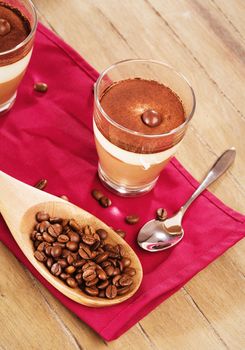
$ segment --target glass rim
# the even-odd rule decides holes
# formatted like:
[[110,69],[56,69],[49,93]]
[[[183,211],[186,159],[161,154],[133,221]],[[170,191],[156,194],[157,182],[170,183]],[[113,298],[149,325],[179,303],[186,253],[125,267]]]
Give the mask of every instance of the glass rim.
[[30,32],[26,38],[20,43],[11,49],[8,50],[3,52],[0,52],[0,56],[6,55],[10,53],[14,52],[22,47],[31,40],[34,35],[34,34],[36,30],[38,21],[37,18],[37,12],[35,7],[32,1],[30,0],[25,0],[30,4],[34,19],[34,23],[33,27],[32,27]]
[[[192,87],[189,82],[183,74],[177,71],[171,66],[164,62],[156,60],[150,59],[125,59],[127,60],[122,60],[115,63],[103,70],[100,74],[97,80],[94,85],[95,102],[100,112],[105,118],[109,122],[116,127],[128,133],[138,136],[147,138],[166,137],[174,134],[183,129],[189,122],[193,117],[196,105],[196,101],[194,91]],[[98,95],[98,89],[101,82],[103,78],[110,70],[119,65],[126,63],[130,63],[131,62],[152,63],[160,65],[171,70],[174,74],[178,75],[181,79],[185,81],[191,92],[193,105],[191,111],[182,124],[166,133],[156,134],[147,134],[129,129],[121,125],[115,121],[105,112],[100,103]]]

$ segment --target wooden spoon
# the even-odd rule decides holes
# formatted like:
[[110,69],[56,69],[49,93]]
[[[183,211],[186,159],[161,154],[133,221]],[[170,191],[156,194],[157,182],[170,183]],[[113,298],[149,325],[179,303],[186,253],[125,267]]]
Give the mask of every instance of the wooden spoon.
[[[13,178],[6,174],[0,171],[0,211],[10,230],[15,240],[24,254],[31,263],[46,280],[62,293],[71,299],[81,304],[92,307],[102,307],[120,303],[128,299],[136,292],[140,285],[143,276],[141,264],[137,256],[129,245],[107,225],[91,214],[67,201],[55,196],[37,189]],[[108,299],[95,297],[91,297],[84,293],[78,288],[73,289],[69,287],[57,277],[53,276],[47,269],[45,265],[34,258],[34,252],[33,243],[30,238],[31,233],[35,224],[35,214],[42,210],[48,212],[52,217],[73,218],[82,226],[88,224],[92,226],[96,229],[103,228],[108,232],[108,237],[106,241],[113,244],[120,244],[124,246],[126,254],[131,260],[131,266],[136,269],[136,274],[133,278],[134,282],[131,288],[131,291],[124,295],[118,296],[114,299]]]

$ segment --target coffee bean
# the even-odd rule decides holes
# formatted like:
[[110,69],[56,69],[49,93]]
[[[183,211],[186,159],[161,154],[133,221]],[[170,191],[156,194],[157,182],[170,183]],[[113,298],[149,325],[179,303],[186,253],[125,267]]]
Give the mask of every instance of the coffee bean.
[[127,257],[123,258],[122,259],[121,261],[123,265],[123,268],[130,266],[131,262],[131,259],[129,258],[125,258]]
[[39,211],[36,215],[36,220],[39,222],[44,221],[48,221],[49,219],[49,214],[43,211]]
[[91,261],[89,261],[82,266],[82,271],[84,271],[89,268],[89,269],[92,268],[95,270],[97,266],[95,262]]
[[66,243],[66,245],[67,249],[68,249],[73,252],[77,251],[78,249],[78,243],[69,241],[69,242]]
[[75,242],[78,243],[80,242],[80,238],[79,234],[73,231],[70,231],[69,233],[68,231],[68,235],[71,242]]
[[98,252],[98,249],[101,244],[100,240],[96,240],[95,242],[90,248],[92,251],[97,250]]
[[99,235],[100,239],[105,240],[108,236],[108,234],[106,230],[102,229],[98,229],[97,231],[96,229],[96,233]]
[[83,260],[78,260],[74,262],[73,261],[73,266],[78,267],[82,267],[86,262],[86,260],[82,259]]
[[42,221],[39,225],[39,232],[42,233],[46,231],[47,231],[47,230],[50,225],[49,221]]
[[62,248],[65,248],[65,243],[55,242],[54,241],[52,245],[54,246],[58,246]]
[[71,277],[69,277],[66,279],[66,283],[67,283],[69,287],[74,288],[78,287],[77,286],[77,283],[75,279]]
[[60,198],[64,200],[69,202],[69,198],[65,195],[61,195]]
[[82,237],[82,241],[86,244],[91,246],[92,245],[95,243],[95,239],[93,235],[89,234],[84,234]]
[[95,270],[91,268],[86,269],[83,273],[83,279],[86,281],[90,281],[96,278],[97,276]]
[[64,259],[60,259],[56,262],[58,262],[62,268],[66,268],[68,266],[68,262]]
[[31,236],[30,236],[32,241],[35,241],[36,240],[36,236],[37,232],[35,229],[33,232],[32,230]]
[[130,286],[133,282],[132,278],[127,275],[125,275],[121,277],[119,281],[120,286],[124,287],[125,286]]
[[115,285],[108,285],[105,292],[107,298],[110,299],[114,299],[117,295],[117,289]]
[[73,264],[75,259],[74,258],[71,254],[69,254],[66,259],[67,259],[68,264],[71,265]]
[[117,291],[117,295],[119,296],[124,295],[128,293],[130,289],[130,286],[126,286],[124,287],[118,288]]
[[63,227],[63,228],[67,226],[68,226],[69,222],[69,219],[62,219],[62,223],[61,223]]
[[94,287],[85,287],[85,289],[84,289],[87,294],[91,296],[97,296],[99,293],[99,291],[97,287],[93,286]]
[[109,277],[113,275],[114,269],[114,267],[110,265],[111,266],[107,266],[105,269],[105,273],[106,271],[107,276],[109,276]]
[[46,262],[46,266],[50,269],[52,266],[54,261],[53,258],[49,257]]
[[37,250],[34,252],[34,256],[38,261],[43,262],[44,262],[48,259],[47,258],[44,252],[41,252]]
[[69,241],[69,237],[66,235],[62,234],[58,236],[57,241],[61,243],[67,243]]
[[38,245],[37,250],[40,251],[44,251],[46,246],[50,244],[46,242],[42,242]]
[[44,93],[47,92],[48,88],[48,85],[46,83],[42,82],[38,82],[34,84],[34,90],[38,92]]
[[162,121],[162,117],[161,114],[154,110],[150,109],[144,112],[141,117],[142,122],[147,126],[153,128],[151,127],[156,127],[160,125]]
[[59,263],[54,263],[51,268],[51,273],[56,276],[59,276],[61,274],[62,270],[62,269]]
[[38,232],[36,234],[36,240],[42,242],[44,239],[42,234]]
[[94,198],[98,201],[103,197],[103,193],[100,191],[96,189],[93,189],[91,193]]
[[45,249],[45,253],[47,256],[51,256],[51,254],[52,246],[50,245],[48,246],[46,246]]
[[119,286],[119,280],[120,280],[122,276],[118,274],[119,275],[114,276],[112,280],[112,284],[116,286]]
[[116,229],[115,231],[121,238],[125,238],[126,234],[126,232],[120,229]]
[[55,258],[59,257],[62,253],[62,248],[59,246],[53,246],[51,250],[51,255]]
[[54,225],[50,225],[48,228],[48,232],[52,237],[56,238],[61,234],[63,229],[61,225],[59,224],[52,224]]
[[107,279],[107,275],[105,271],[101,268],[97,269],[96,268],[97,275],[99,279],[105,281]]
[[130,215],[126,216],[125,220],[126,222],[127,223],[131,225],[133,225],[137,223],[138,223],[139,219],[139,216],[134,214],[135,215]]
[[130,267],[127,267],[123,270],[124,274],[130,275],[128,276],[132,277],[136,274],[136,270],[134,268]]
[[65,273],[61,273],[59,277],[63,280],[65,280],[71,276]]
[[71,274],[75,272],[76,268],[73,266],[68,266],[65,270],[65,271],[67,274]]
[[104,196],[100,198],[99,202],[102,207],[106,208],[110,206],[111,206],[112,202],[111,201],[108,197]]
[[87,287],[95,286],[98,282],[100,280],[97,278],[94,279],[89,281],[86,281],[85,283]]
[[11,30],[11,26],[10,24],[6,19],[0,18],[0,36],[2,36],[2,37],[9,33]]
[[48,181],[46,179],[42,179],[38,181],[34,186],[36,188],[40,190],[43,190],[46,186]]
[[83,279],[82,280],[82,275],[83,274],[80,273],[76,274],[75,278],[79,284],[80,283],[81,283]]
[[49,222],[52,224],[62,224],[63,220],[62,218],[56,217],[50,217]]
[[119,243],[116,247],[118,248],[118,252],[121,257],[124,257],[126,253],[124,247],[120,244]]
[[95,258],[96,263],[100,264],[101,263],[106,260],[107,260],[107,259],[109,255],[109,254],[108,252],[104,252],[100,254]]
[[105,298],[105,290],[100,290],[98,296],[101,298]]
[[75,231],[78,231],[76,232],[80,231],[81,227],[80,226],[75,219],[70,219],[69,221],[69,225],[71,228],[72,229]]
[[120,274],[120,270],[117,266],[115,269],[114,267],[113,276],[119,275]]
[[101,282],[97,285],[98,289],[104,289],[109,285],[109,281],[107,280],[105,280]]
[[164,221],[167,217],[167,210],[162,208],[158,208],[160,209],[157,209],[156,214],[156,219],[160,221]]
[[79,254],[82,258],[88,260],[86,259],[90,259],[92,254],[89,248],[86,246],[85,245],[81,247],[81,243],[80,245],[80,249],[78,251]]
[[43,233],[43,238],[46,242],[51,243],[55,241],[55,239],[50,235],[46,232]]
[[67,258],[71,253],[68,249],[64,248],[66,249],[63,249],[62,253],[62,257],[65,258]]

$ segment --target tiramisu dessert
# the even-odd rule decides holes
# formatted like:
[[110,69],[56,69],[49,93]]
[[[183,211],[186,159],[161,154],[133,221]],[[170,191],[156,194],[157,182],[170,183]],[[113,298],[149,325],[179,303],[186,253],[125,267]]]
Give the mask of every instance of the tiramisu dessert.
[[27,17],[22,13],[20,9],[13,7],[7,3],[0,1],[0,113],[11,106],[15,98],[17,88],[24,74],[31,56],[32,48],[32,39],[27,39],[31,32],[31,24]]
[[120,80],[107,86],[99,98],[100,109],[95,106],[94,119],[94,130],[96,146],[99,157],[99,174],[102,179],[113,188],[139,189],[149,185],[154,184],[163,168],[175,152],[184,132],[171,134],[171,132],[185,122],[185,111],[182,102],[175,92],[165,85],[153,80],[134,78],[130,79]]

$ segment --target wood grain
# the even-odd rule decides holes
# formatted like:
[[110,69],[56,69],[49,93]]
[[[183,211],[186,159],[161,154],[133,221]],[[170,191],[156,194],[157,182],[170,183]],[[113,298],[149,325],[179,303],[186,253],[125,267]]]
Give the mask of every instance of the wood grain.
[[[241,212],[245,212],[244,188],[245,172],[244,151],[245,147],[244,134],[245,111],[244,96],[245,5],[243,0],[226,1],[222,0],[134,0],[117,1],[113,0],[75,0],[71,1],[59,0],[33,0],[39,11],[41,21],[46,24],[81,54],[91,64],[100,71],[112,63],[121,59],[137,57],[159,59],[167,62],[186,75],[193,86],[197,100],[196,112],[185,139],[176,156],[199,181],[207,169],[221,152],[232,145],[237,148],[237,158],[234,165],[223,177],[210,187],[210,190],[228,205]],[[130,349],[162,350],[169,349],[185,350],[228,349],[240,350],[245,347],[244,330],[244,279],[245,263],[244,254],[245,242],[241,241],[196,276],[180,290],[117,340],[109,343],[105,342],[50,295],[48,291],[28,273],[0,243],[0,324],[2,332],[0,339],[0,349],[82,349],[87,350],[108,348],[113,350]]]

